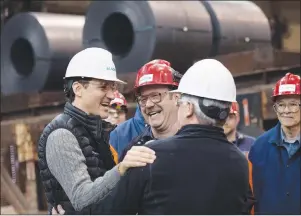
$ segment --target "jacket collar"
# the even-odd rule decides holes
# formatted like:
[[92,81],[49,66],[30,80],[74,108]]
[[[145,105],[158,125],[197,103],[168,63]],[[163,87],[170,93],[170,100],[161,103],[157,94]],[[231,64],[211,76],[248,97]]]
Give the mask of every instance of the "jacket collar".
[[207,125],[192,124],[190,125],[186,125],[181,128],[177,133],[176,135],[182,135],[180,136],[186,135],[196,137],[203,137],[220,139],[225,140],[227,141],[226,134],[225,136],[223,128]]
[[141,112],[139,105],[137,105],[136,111],[134,117],[135,120],[139,121],[144,122],[144,118]]
[[145,121],[145,120],[141,112],[141,110],[138,104],[136,110],[134,117],[133,117],[135,121],[141,125],[143,125],[144,128],[145,126],[145,128],[149,126]]
[[278,124],[274,127],[272,128],[270,132],[273,135],[269,138],[268,142],[272,144],[281,145],[281,125],[279,121]]
[[91,135],[97,140],[100,138],[101,138],[102,130],[103,127],[105,123],[106,122],[101,120],[100,116],[93,115],[89,115],[85,113],[85,112],[74,106],[70,103],[68,101],[65,105],[64,109],[64,113],[69,115],[73,117],[84,126]]

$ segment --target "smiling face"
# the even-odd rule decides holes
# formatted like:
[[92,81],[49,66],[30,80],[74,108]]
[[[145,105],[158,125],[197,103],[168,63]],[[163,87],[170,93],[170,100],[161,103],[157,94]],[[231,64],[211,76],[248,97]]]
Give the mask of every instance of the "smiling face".
[[300,97],[301,96],[298,95],[294,96],[278,96],[274,105],[274,109],[276,112],[278,118],[282,126],[287,127],[293,127],[298,125],[299,124],[300,126]]
[[114,82],[94,79],[84,84],[78,82],[74,82],[72,87],[74,92],[76,96],[74,102],[78,107],[88,114],[96,115],[100,115],[101,119],[106,119],[108,116],[109,106],[110,102],[114,99],[114,92],[116,89],[116,85]]
[[168,93],[169,89],[167,86],[161,85],[153,85],[141,87],[140,91],[140,95],[138,98],[139,104],[144,117],[146,118],[146,120],[152,128],[159,131],[164,130],[177,121],[177,111],[178,109],[176,105],[174,97]]

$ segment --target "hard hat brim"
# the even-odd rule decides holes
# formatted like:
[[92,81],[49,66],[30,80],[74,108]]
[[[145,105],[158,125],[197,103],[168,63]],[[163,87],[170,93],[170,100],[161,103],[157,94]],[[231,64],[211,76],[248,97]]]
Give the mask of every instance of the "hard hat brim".
[[174,90],[169,91],[169,93],[184,93],[178,89],[176,89]]
[[[120,84],[127,84],[127,83],[117,78],[112,78],[114,79],[108,78],[104,78],[98,77],[100,78],[87,76],[82,76],[82,78],[87,78],[98,79],[107,81],[111,81],[116,82]],[[69,79],[74,77],[72,76],[66,76],[68,77],[63,77],[63,79]]]
[[103,79],[109,81],[114,81],[120,84],[127,84],[127,83],[117,78],[115,79]]
[[[204,96],[199,96],[195,94],[187,93],[189,92],[182,91],[178,89],[174,90],[168,92],[170,93],[173,93],[186,94],[197,97],[202,97]],[[222,101],[227,102],[238,102],[235,100],[227,100],[216,98],[207,97],[210,99]],[[205,96],[204,98],[206,98]]]

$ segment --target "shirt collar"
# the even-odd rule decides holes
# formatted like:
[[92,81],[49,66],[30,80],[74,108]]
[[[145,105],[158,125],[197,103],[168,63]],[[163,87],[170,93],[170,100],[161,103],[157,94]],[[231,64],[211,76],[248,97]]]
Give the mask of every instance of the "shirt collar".
[[284,132],[282,128],[281,127],[280,133],[281,131],[281,140],[283,144],[284,142],[287,143],[293,143],[298,142],[300,145],[300,134],[298,134],[294,140],[290,140],[290,141],[286,139],[285,133]]

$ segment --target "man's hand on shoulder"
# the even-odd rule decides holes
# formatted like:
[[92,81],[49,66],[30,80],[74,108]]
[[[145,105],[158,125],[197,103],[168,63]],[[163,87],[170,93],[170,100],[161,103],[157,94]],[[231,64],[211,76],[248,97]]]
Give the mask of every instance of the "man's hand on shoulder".
[[152,164],[156,158],[155,152],[151,149],[147,147],[143,146],[133,146],[127,153],[123,161],[118,165],[118,169],[121,175],[125,175],[124,174],[127,170],[128,169],[134,167],[140,167],[145,166],[148,164]]

